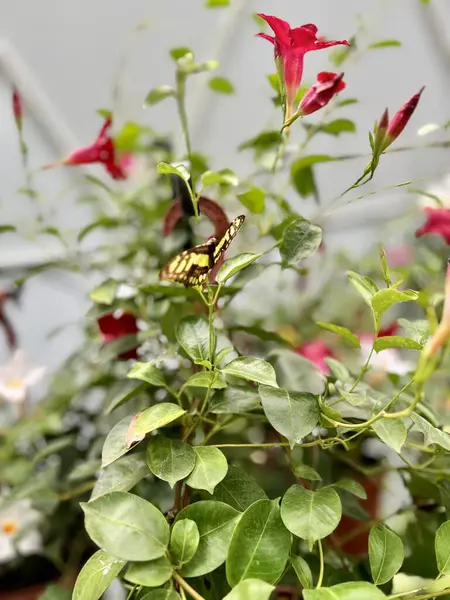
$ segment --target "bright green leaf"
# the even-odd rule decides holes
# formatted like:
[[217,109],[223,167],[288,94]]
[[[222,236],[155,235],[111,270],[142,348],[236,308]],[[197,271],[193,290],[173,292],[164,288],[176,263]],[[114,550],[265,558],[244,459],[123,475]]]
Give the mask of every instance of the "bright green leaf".
[[170,86],[165,85],[161,85],[151,90],[147,95],[144,102],[145,105],[154,105],[169,97],[175,97],[176,93],[174,89]]
[[299,464],[294,466],[293,472],[297,478],[304,479],[310,481],[321,481],[322,479],[319,473],[314,469],[308,465],[303,464]]
[[162,557],[146,562],[138,562],[130,564],[124,576],[126,580],[134,584],[149,587],[158,587],[162,585],[171,578],[173,570],[172,566],[167,556],[160,556]]
[[308,220],[303,219],[292,222],[285,230],[280,247],[280,251],[282,258],[282,263],[283,267],[296,266],[303,260],[314,254],[321,244],[322,238],[322,232],[321,228],[311,223]]
[[78,575],[73,592],[72,600],[99,600],[119,573],[125,564],[125,561],[116,558],[103,550],[99,550],[89,558]]
[[197,550],[200,540],[200,536],[198,528],[195,522],[189,519],[182,519],[184,520],[179,520],[173,525],[171,534],[170,545],[170,552],[179,567],[193,558]]
[[177,405],[172,403],[165,402],[154,405],[139,414],[135,422],[133,434],[137,437],[145,436],[149,432],[159,429],[174,421],[187,412]]
[[258,500],[266,498],[266,494],[253,477],[245,471],[239,467],[234,465],[230,465],[227,473],[224,479],[216,486],[213,499],[227,504],[239,511],[244,511],[252,504]]
[[266,194],[264,190],[256,187],[252,187],[247,191],[243,193],[237,194],[237,196],[241,203],[252,212],[256,214],[260,214],[264,212],[265,208],[265,200]]
[[374,348],[377,353],[388,348],[406,348],[410,349],[421,350],[423,346],[411,339],[400,336],[384,336],[376,339],[374,344]]
[[404,555],[403,543],[397,534],[384,524],[377,524],[371,528],[369,536],[369,559],[372,577],[376,585],[381,585],[390,581],[399,570],[403,563]]
[[91,495],[91,500],[110,492],[115,491],[128,491],[134,487],[139,481],[149,474],[149,470],[146,462],[144,453],[135,453],[124,456],[109,466],[101,473],[95,485]]
[[194,448],[195,456],[195,466],[189,476],[186,480],[186,484],[192,488],[206,490],[212,495],[216,486],[226,475],[228,468],[228,464],[224,455],[218,448],[205,446],[199,446]]
[[186,168],[182,164],[176,167],[168,163],[161,162],[157,164],[157,173],[164,175],[176,175],[186,182],[189,182],[190,175]]
[[225,7],[230,5],[230,0],[206,0],[205,5],[208,8]]
[[[196,363],[210,359],[209,336],[209,326],[207,320],[202,317],[189,316],[181,320],[178,324],[176,330],[176,336],[179,343],[185,351],[188,356]],[[215,349],[216,343],[216,335],[214,330],[213,341],[213,350]]]
[[[188,387],[196,387],[216,389],[223,389],[227,387],[227,385],[223,377],[220,372],[216,371],[212,373],[209,371],[203,371],[192,374],[189,378],[184,385]],[[211,381],[211,376],[212,378],[212,384]]]
[[71,600],[71,591],[54,584],[49,584],[51,585],[47,586],[43,594],[39,595],[38,600]]
[[291,562],[295,572],[301,584],[304,589],[309,589],[313,587],[313,580],[311,570],[307,562],[303,558],[299,556],[293,555],[291,558]]
[[342,513],[342,508],[339,496],[333,488],[322,488],[315,491],[309,490],[297,485],[292,485],[283,497],[281,505],[281,517],[286,527],[295,535],[306,540],[310,548],[315,541],[323,538],[332,533],[339,523]]
[[254,503],[245,511],[235,529],[229,547],[226,565],[226,572],[228,583],[233,587],[242,580],[252,578],[261,579],[269,583],[276,583],[283,573],[289,556],[291,541],[291,536],[289,532],[284,526],[280,516],[280,511],[278,500],[267,500],[263,499]]
[[169,527],[162,513],[152,504],[141,498],[126,492],[110,492],[88,503],[80,503],[85,515],[85,527],[92,540],[101,548],[122,559],[132,561],[149,561],[164,555],[169,541]]
[[225,596],[223,600],[269,600],[273,590],[276,589],[271,585],[258,579],[245,579],[232,589],[232,591]]
[[418,298],[418,294],[413,291],[400,291],[393,288],[389,288],[387,289],[383,289],[374,294],[371,300],[372,307],[377,317],[378,321],[381,321],[381,317],[387,309],[388,310],[393,305],[397,303],[416,300]]
[[187,54],[192,54],[192,52],[190,48],[183,46],[181,47],[177,47],[170,49],[169,53],[172,58],[176,61],[180,58],[181,58]]
[[401,46],[401,42],[399,40],[393,39],[386,39],[388,40],[383,40],[369,45],[369,49],[375,49],[389,47],[395,46],[397,47]]
[[304,600],[382,600],[387,597],[375,586],[367,582],[360,581],[358,582],[348,582],[335,585],[329,588],[310,589],[302,591]]
[[277,387],[276,374],[271,364],[261,359],[248,357],[240,357],[233,360],[223,367],[222,373],[228,375],[271,386]]
[[319,421],[320,409],[316,396],[308,393],[304,393],[290,392],[284,389],[275,388],[268,386],[262,385],[258,388],[263,408],[268,420],[273,427],[277,431],[287,438],[292,448],[296,443],[300,443],[302,439],[312,431]]
[[239,181],[235,173],[229,169],[224,169],[219,171],[207,171],[201,175],[201,181],[202,184],[205,188],[209,186],[218,185],[223,185],[238,186]]
[[329,323],[320,322],[316,322],[316,324],[325,329],[334,333],[347,340],[350,344],[356,348],[360,348],[360,342],[358,337],[354,334],[346,327],[339,326]]
[[115,297],[118,287],[118,282],[112,279],[108,279],[108,280],[96,287],[90,292],[89,296],[92,301],[99,304],[103,304],[110,305],[114,301]]
[[225,261],[223,265],[220,268],[217,274],[216,279],[218,283],[223,285],[228,279],[254,262],[263,255],[259,254],[247,253],[243,253],[236,256]]
[[377,285],[368,277],[364,277],[352,271],[347,271],[347,276],[350,282],[360,294],[368,306],[372,308],[372,297],[379,292]]
[[234,87],[231,82],[227,79],[223,77],[218,77],[218,76],[210,79],[208,83],[210,89],[216,92],[223,94],[233,94],[235,91]]
[[133,364],[131,369],[127,375],[128,378],[141,380],[153,386],[160,387],[165,387],[165,381],[162,372],[152,363],[137,362]]
[[177,515],[176,522],[185,519],[192,519],[197,525],[200,536],[200,542],[195,556],[181,568],[181,575],[187,577],[197,577],[211,572],[225,562],[231,537],[241,514],[230,506],[217,501],[199,501],[181,510]]
[[148,465],[152,473],[158,478],[168,482],[172,489],[176,482],[185,478],[193,469],[195,465],[195,456],[193,447],[177,439],[170,439],[158,434],[157,436],[151,439],[147,448],[147,459]]

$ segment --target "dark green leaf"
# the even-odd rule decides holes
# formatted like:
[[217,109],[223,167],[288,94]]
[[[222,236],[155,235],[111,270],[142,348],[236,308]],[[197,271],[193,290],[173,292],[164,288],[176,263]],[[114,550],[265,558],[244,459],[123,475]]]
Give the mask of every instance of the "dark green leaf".
[[173,570],[172,566],[167,556],[161,556],[161,557],[151,561],[134,563],[130,564],[124,576],[126,580],[137,585],[141,585],[149,587],[158,587],[164,584],[171,578]]
[[147,461],[150,469],[155,476],[167,482],[173,488],[176,482],[186,477],[193,469],[195,465],[195,456],[193,447],[177,439],[170,439],[158,434],[157,436],[151,439],[147,449]]
[[285,230],[280,247],[280,251],[282,258],[282,265],[285,267],[292,265],[297,266],[300,262],[316,252],[320,245],[322,240],[322,232],[321,228],[311,223],[308,220],[302,219],[292,222]]
[[309,466],[304,464],[298,464],[293,469],[294,473],[297,478],[304,479],[310,481],[320,481],[323,479],[320,475],[316,470]]
[[227,79],[223,77],[214,77],[209,80],[208,84],[211,90],[219,93],[226,94],[233,94],[235,90],[231,82]]
[[296,443],[300,443],[303,438],[310,433],[318,423],[320,411],[319,405],[316,396],[308,393],[302,393],[290,392],[284,389],[274,388],[269,386],[261,385],[259,391],[263,408],[269,422],[277,431],[287,438],[292,448]]
[[257,151],[264,151],[272,149],[277,147],[281,140],[281,135],[278,129],[271,131],[265,131],[250,139],[240,145],[238,149],[242,150],[251,148]]
[[122,559],[132,561],[149,561],[164,555],[169,541],[169,527],[162,513],[155,507],[144,499],[126,492],[112,492],[87,503],[80,503],[85,515],[85,527],[92,540],[101,548]]
[[245,579],[232,589],[232,591],[225,596],[222,600],[269,600],[273,590],[276,589],[271,585],[258,579]]
[[105,403],[107,404],[106,413],[110,413],[136,396],[148,387],[145,383],[139,383],[135,381],[122,380],[110,388],[105,399]]
[[198,547],[200,539],[200,535],[196,523],[189,519],[182,519],[184,520],[179,520],[173,525],[170,542],[170,552],[179,567],[180,566],[189,561],[194,557]]
[[351,345],[357,348],[360,348],[360,342],[358,337],[354,334],[346,327],[339,326],[329,323],[320,322],[316,322],[316,324],[325,329],[331,331],[336,334],[350,342]]
[[278,500],[267,500],[263,499],[254,503],[245,511],[235,529],[229,547],[226,564],[226,571],[228,583],[233,587],[242,580],[256,578],[272,584],[277,582],[283,573],[289,556],[291,541],[291,536],[281,520]]
[[320,126],[320,129],[322,132],[337,136],[338,135],[345,132],[349,132],[351,133],[356,132],[356,127],[353,121],[346,119],[337,119],[330,122]]
[[103,447],[102,454],[102,468],[106,467],[122,456],[127,453],[130,449],[127,445],[127,434],[134,417],[132,416],[127,416],[115,425],[108,434]]
[[354,480],[346,478],[348,479],[342,479],[333,484],[334,486],[345,490],[361,499],[366,499],[367,495],[366,491],[362,485],[358,482]]
[[142,412],[138,415],[134,425],[134,435],[139,438],[154,430],[159,429],[176,420],[186,412],[185,410],[173,403],[164,402],[155,405]]
[[[207,320],[202,317],[197,317],[191,316],[185,318],[180,321],[176,329],[176,336],[179,343],[185,351],[188,356],[196,363],[209,360],[210,356],[209,339],[209,326]],[[213,345],[212,352],[216,347],[216,336],[215,331],[212,339]]]
[[99,600],[112,582],[117,576],[125,564],[124,560],[118,559],[102,550],[99,550],[89,558],[78,575],[73,592],[72,600]]
[[298,168],[296,163],[293,163],[291,170],[291,177],[292,185],[302,198],[306,198],[313,195],[317,200],[318,195],[318,191],[313,169],[311,166],[305,166],[301,168]]
[[255,390],[233,386],[229,386],[226,390],[214,394],[209,409],[213,414],[236,414],[248,412],[261,407],[259,395]]
[[252,504],[258,500],[266,498],[266,494],[252,476],[238,466],[230,465],[227,474],[223,480],[216,486],[213,499],[227,504],[231,506],[235,509],[242,512]]
[[228,468],[228,464],[226,458],[218,448],[205,446],[199,446],[194,448],[195,456],[195,466],[189,476],[186,480],[186,484],[192,488],[205,490],[212,494],[218,483],[223,480],[226,475]]
[[218,283],[223,285],[226,281],[234,275],[254,262],[263,255],[259,254],[247,253],[243,253],[226,260],[217,274],[216,279]]
[[264,190],[257,187],[253,187],[244,193],[236,194],[241,203],[252,212],[256,214],[260,214],[264,212],[265,208],[265,200],[266,194]]
[[143,478],[150,473],[146,462],[144,453],[134,453],[123,457],[108,467],[101,473],[95,485],[91,495],[91,500],[110,492],[115,491],[129,491]]
[[310,548],[316,540],[322,539],[332,533],[340,521],[342,513],[342,508],[339,496],[333,488],[322,488],[315,491],[309,490],[297,485],[292,485],[282,499],[281,508],[281,516],[286,527],[295,535],[307,541]]
[[297,576],[301,584],[304,589],[309,589],[313,587],[313,580],[311,570],[308,564],[302,557],[293,555],[291,558],[291,562]]
[[258,383],[265,384],[270,386],[277,387],[276,377],[274,369],[268,362],[257,358],[245,357],[240,357],[233,360],[223,367],[222,373],[236,377],[241,378]]
[[4,225],[0,225],[0,233],[11,232],[16,231],[16,227],[12,225],[6,224],[2,224]]
[[154,105],[169,97],[175,97],[176,94],[174,89],[170,86],[162,85],[150,90],[145,99],[144,104],[149,105]]
[[225,561],[231,537],[241,514],[230,506],[221,502],[209,501],[199,501],[185,508],[177,515],[176,522],[185,519],[192,519],[197,525],[200,536],[200,542],[195,556],[181,568],[181,575],[188,577],[196,577],[209,573],[219,567]]
[[369,536],[369,558],[372,577],[376,585],[381,585],[391,580],[393,576],[397,573],[403,564],[404,556],[403,544],[399,536],[384,524],[377,524],[371,528]]

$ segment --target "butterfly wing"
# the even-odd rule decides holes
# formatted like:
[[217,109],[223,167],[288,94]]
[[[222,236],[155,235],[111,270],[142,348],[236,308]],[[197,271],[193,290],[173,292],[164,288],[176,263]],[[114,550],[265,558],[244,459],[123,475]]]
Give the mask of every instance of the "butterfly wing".
[[245,215],[240,215],[234,219],[231,223],[223,236],[215,245],[213,256],[213,261],[215,265],[220,259],[226,251],[237,234],[241,228],[245,220]]
[[213,255],[217,240],[211,237],[206,243],[184,251],[170,260],[160,273],[160,279],[175,282],[181,283],[187,287],[192,287],[201,286],[206,280],[209,272],[213,266]]

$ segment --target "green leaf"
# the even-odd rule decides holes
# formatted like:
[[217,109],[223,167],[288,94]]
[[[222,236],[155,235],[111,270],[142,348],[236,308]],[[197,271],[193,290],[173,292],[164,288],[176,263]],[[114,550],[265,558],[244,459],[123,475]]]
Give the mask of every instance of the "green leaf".
[[435,549],[437,564],[440,574],[445,575],[450,575],[450,521],[445,521],[437,530],[435,538]]
[[139,497],[126,492],[110,492],[88,503],[80,503],[85,515],[85,527],[92,540],[101,548],[122,559],[132,561],[149,561],[164,555],[169,541],[169,527],[162,513],[154,506],[145,500]]
[[228,583],[233,587],[242,580],[252,578],[261,579],[269,583],[276,583],[283,573],[289,556],[291,541],[291,536],[281,520],[278,500],[261,499],[256,502],[246,509],[235,529],[229,546],[226,564],[226,572]]
[[71,594],[70,590],[64,589],[57,585],[51,584],[45,589],[45,592],[37,597],[37,600],[71,600]]
[[347,276],[350,282],[355,288],[369,307],[372,308],[372,297],[378,292],[378,288],[376,284],[368,277],[364,277],[352,271],[347,271]]
[[181,568],[181,575],[187,577],[197,577],[211,572],[225,562],[229,544],[235,527],[241,515],[237,510],[223,503],[214,501],[199,501],[181,510],[177,515],[176,522],[185,519],[192,519],[197,525],[200,536],[200,542],[195,556]]
[[230,5],[230,0],[206,0],[205,5],[207,8],[226,7]]
[[168,483],[173,488],[176,482],[185,478],[193,469],[195,465],[195,455],[193,447],[177,439],[170,439],[158,434],[157,436],[151,439],[147,448],[147,461],[150,469],[154,475]]
[[347,368],[339,361],[331,357],[326,357],[325,360],[326,363],[330,369],[331,373],[335,379],[343,383],[349,382],[351,377]]
[[356,348],[360,348],[360,342],[358,337],[354,334],[346,327],[339,326],[329,323],[320,322],[316,322],[317,325],[340,336],[349,341],[352,346]]
[[[189,316],[181,320],[178,324],[176,330],[176,336],[179,343],[194,363],[198,363],[209,360],[210,356],[209,341],[209,326],[207,320],[202,317]],[[216,335],[214,330],[213,341],[213,349],[215,349],[216,343]]]
[[397,46],[401,46],[401,42],[399,40],[393,39],[386,39],[388,40],[384,40],[368,45],[369,49],[375,49],[388,47]]
[[297,485],[292,485],[284,495],[281,505],[281,517],[286,527],[295,535],[307,541],[310,548],[316,540],[324,538],[334,531],[339,523],[342,513],[342,508],[339,496],[333,488],[322,488],[315,491],[309,490]]
[[360,406],[366,404],[367,400],[366,396],[362,394],[355,392],[348,392],[340,388],[338,389],[339,393],[346,402],[353,406]]
[[181,600],[181,597],[176,592],[169,589],[160,589],[154,590],[149,592],[142,596],[139,596],[138,600]]
[[351,479],[346,478],[340,480],[333,484],[333,486],[343,489],[352,494],[362,499],[366,499],[367,495],[366,491],[362,485],[358,482]]
[[173,526],[170,541],[170,553],[179,567],[193,558],[197,550],[200,540],[200,536],[198,528],[195,522],[189,519],[178,520]]
[[110,492],[115,491],[128,491],[134,487],[139,481],[149,474],[149,470],[146,462],[144,453],[134,453],[121,458],[104,470],[100,475],[95,485],[91,495],[91,500]]
[[374,348],[377,353],[388,348],[406,348],[410,349],[421,350],[423,346],[411,339],[400,336],[385,336],[377,338],[374,344]]
[[6,224],[2,224],[4,225],[0,225],[0,233],[11,232],[12,232],[16,231],[16,227],[12,225]]
[[133,432],[136,437],[144,436],[150,432],[163,427],[176,420],[186,412],[186,411],[174,403],[163,402],[154,405],[139,414],[136,419]]
[[312,573],[310,568],[308,564],[303,558],[299,556],[293,555],[291,558],[291,562],[295,572],[301,584],[304,589],[308,589],[313,588],[313,582]]
[[252,149],[258,152],[265,151],[276,148],[279,144],[281,140],[281,135],[279,130],[273,130],[269,131],[264,131],[256,136],[246,141],[239,146],[237,150]]
[[236,194],[241,203],[252,212],[256,214],[260,214],[264,212],[265,208],[265,200],[266,194],[264,190],[257,187],[253,187],[244,193]]
[[170,86],[165,85],[161,85],[151,90],[147,95],[144,102],[145,105],[154,105],[169,97],[175,97],[176,93],[174,89]]
[[214,394],[209,407],[210,412],[217,414],[236,414],[248,412],[261,407],[259,395],[255,390],[233,386],[228,386],[227,389]]
[[218,448],[205,446],[199,446],[194,448],[195,456],[195,466],[185,483],[192,488],[206,490],[212,495],[217,484],[225,478],[228,468],[228,463],[223,453]]
[[[227,387],[227,385],[223,377],[219,371],[216,371],[212,373],[208,371],[201,371],[190,376],[188,380],[183,384],[189,387],[194,387],[209,388],[211,385],[211,389],[223,389]],[[211,384],[211,374],[213,379]]]
[[216,279],[218,283],[223,285],[228,279],[254,262],[263,255],[261,254],[247,253],[243,253],[226,260],[220,268],[217,274]]
[[320,126],[320,131],[336,136],[342,133],[348,132],[352,133],[356,132],[356,127],[354,122],[348,119],[342,119],[337,119],[325,124]]
[[247,579],[242,581],[236,586],[222,600],[269,600],[269,599],[275,587],[263,581],[256,579]]
[[383,314],[387,310],[393,305],[397,303],[415,300],[418,298],[418,294],[413,291],[400,291],[393,288],[389,288],[387,289],[383,289],[374,294],[371,300],[371,304],[378,321],[379,323]]
[[372,577],[376,585],[381,585],[390,581],[403,565],[404,555],[403,543],[397,534],[384,524],[377,524],[371,528],[369,536],[369,560]]
[[132,583],[149,587],[158,587],[164,584],[172,577],[173,569],[171,564],[167,556],[163,556],[154,560],[146,562],[132,563],[126,571],[124,578]]
[[133,379],[137,379],[145,382],[153,386],[160,387],[164,387],[166,384],[161,370],[151,363],[137,362],[133,364],[131,369],[127,375],[128,378]]
[[303,593],[304,600],[381,600],[386,599],[386,596],[375,586],[367,582],[350,582],[338,584],[328,588],[312,589],[304,590]]
[[322,232],[321,228],[304,219],[293,221],[285,230],[280,247],[280,251],[282,258],[282,264],[284,268],[291,266],[297,266],[303,260],[307,258],[317,251],[322,241]]
[[447,433],[438,429],[429,423],[429,422],[419,415],[414,412],[411,416],[412,421],[413,421],[418,429],[423,433],[424,439],[424,444],[428,446],[435,444],[445,449],[450,451],[450,435]]
[[295,162],[291,168],[291,181],[293,186],[302,198],[307,198],[310,196],[314,196],[317,201],[318,195],[318,191],[313,168],[309,166],[294,170],[295,166]]
[[118,288],[118,282],[112,279],[108,279],[107,281],[96,287],[90,292],[89,296],[92,301],[99,304],[111,305],[115,298],[116,293]]
[[304,479],[310,481],[320,481],[323,479],[320,475],[316,470],[309,466],[304,464],[299,464],[294,466],[293,472],[297,478]]
[[421,320],[410,321],[403,318],[399,318],[398,321],[399,325],[404,329],[410,338],[422,346],[426,343],[430,334],[428,320],[425,319]]
[[227,504],[239,511],[244,511],[252,504],[258,500],[266,498],[266,494],[253,477],[239,467],[234,465],[230,465],[227,474],[223,480],[216,486],[213,499]]
[[225,94],[233,94],[235,91],[234,87],[231,82],[227,78],[217,76],[210,79],[208,83],[210,89],[218,93]]
[[381,419],[374,422],[371,426],[379,438],[387,445],[393,448],[399,454],[406,440],[407,434],[406,427],[402,419],[398,418],[399,419]]
[[219,171],[207,171],[202,174],[201,179],[202,186],[205,188],[209,186],[217,185],[221,185],[238,186],[239,181],[235,173],[229,169],[223,169]]
[[172,58],[176,61],[180,58],[181,58],[187,54],[192,54],[192,50],[188,47],[183,46],[181,47],[177,47],[170,49],[169,53]]
[[314,429],[319,422],[320,408],[316,396],[309,393],[304,393],[290,392],[284,389],[275,388],[268,386],[262,385],[258,388],[263,408],[268,420],[273,427],[277,431],[287,438],[292,448]]
[[134,417],[132,416],[127,416],[116,424],[109,432],[104,443],[102,453],[102,462],[101,464],[102,468],[106,467],[128,452],[130,449],[127,445],[127,434],[132,421]]
[[186,182],[189,182],[190,175],[186,168],[182,164],[177,167],[170,164],[163,162],[157,163],[157,173],[165,175],[176,175]]
[[104,410],[108,414],[120,406],[126,403],[148,387],[146,384],[128,380],[122,380],[110,388],[105,399],[105,403],[108,407]]
[[275,371],[271,364],[261,359],[249,357],[238,357],[230,362],[222,368],[222,373],[228,375],[271,386],[277,387],[276,376]]
[[358,99],[354,98],[349,98],[336,102],[336,106],[339,107],[343,107],[355,104],[359,102]]
[[92,459],[81,462],[74,467],[72,471],[69,473],[67,478],[69,482],[79,482],[87,479],[93,476],[100,470],[101,466],[101,461],[98,459]]

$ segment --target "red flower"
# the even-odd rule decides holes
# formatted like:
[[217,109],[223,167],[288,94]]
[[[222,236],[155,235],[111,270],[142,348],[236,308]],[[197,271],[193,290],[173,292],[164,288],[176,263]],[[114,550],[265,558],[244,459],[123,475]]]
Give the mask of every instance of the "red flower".
[[348,41],[327,41],[317,37],[317,27],[313,24],[306,24],[291,30],[289,23],[274,16],[259,14],[258,16],[265,20],[274,32],[274,36],[261,33],[257,35],[274,43],[274,56],[280,78],[282,93],[286,100],[285,115],[285,122],[292,116],[294,102],[301,82],[303,71],[303,57],[307,52],[337,45],[350,45]]
[[[419,92],[412,96],[397,112],[389,122],[382,147],[383,151],[400,135],[406,126],[415,110],[419,102],[422,93],[425,87],[422,87]],[[384,112],[385,118],[387,121],[387,111]],[[382,118],[378,127],[382,125]],[[385,126],[384,122],[383,126]]]
[[15,87],[13,90],[12,106],[13,104],[13,113],[16,123],[17,128],[20,132],[22,130],[22,126],[23,110],[21,98],[17,89]]
[[330,370],[325,360],[326,357],[333,357],[335,356],[332,350],[321,340],[315,340],[304,343],[295,351],[306,358],[314,364],[323,374],[329,374]]
[[[126,336],[135,334],[139,331],[135,317],[133,314],[124,312],[124,313],[117,315],[112,312],[96,319],[105,344]],[[134,358],[135,360],[137,357],[137,349],[133,348],[120,354],[118,358],[125,360]]]
[[416,237],[420,237],[426,234],[433,233],[441,236],[445,240],[447,244],[450,244],[450,209],[444,208],[439,208],[425,207],[424,211],[425,211],[427,218],[426,222],[416,231]]
[[115,149],[114,141],[111,137],[108,132],[112,124],[111,117],[107,117],[94,143],[89,146],[82,147],[74,151],[61,161],[44,166],[45,169],[60,165],[68,165],[72,166],[77,165],[95,163],[101,163],[114,179],[126,179],[127,175],[122,161],[117,159]]
[[306,115],[311,114],[319,110],[328,104],[332,98],[346,87],[343,79],[344,73],[338,74],[330,72],[320,72],[317,77],[317,83],[312,86],[306,93],[302,100],[301,100],[298,112],[301,115]]
[[381,328],[378,334],[378,337],[395,336],[397,333],[399,329],[399,325],[397,321],[395,321],[391,323],[391,324],[384,328]]

